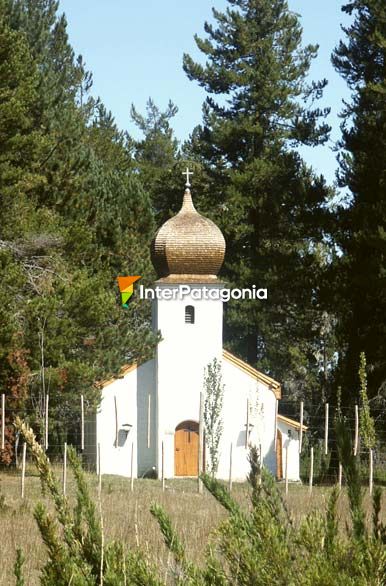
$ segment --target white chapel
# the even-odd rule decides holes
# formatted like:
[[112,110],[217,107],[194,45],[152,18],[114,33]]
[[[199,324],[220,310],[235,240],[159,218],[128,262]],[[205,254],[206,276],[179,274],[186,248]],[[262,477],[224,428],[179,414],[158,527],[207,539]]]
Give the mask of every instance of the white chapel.
[[[102,473],[137,478],[164,474],[165,478],[197,476],[199,468],[199,452],[200,396],[203,392],[204,370],[215,358],[220,362],[224,387],[222,417],[223,429],[219,449],[218,479],[229,479],[230,471],[233,481],[244,481],[249,471],[248,456],[250,444],[257,445],[262,463],[280,480],[287,470],[288,480],[299,481],[299,444],[300,424],[278,413],[281,394],[281,384],[255,369],[223,348],[223,301],[219,295],[193,296],[186,295],[182,298],[169,293],[169,298],[154,298],[152,302],[153,328],[162,335],[153,359],[145,363],[124,366],[119,377],[102,383],[102,399],[98,411],[87,419],[85,433],[85,455],[90,465]],[[182,285],[190,285],[195,290],[204,288],[209,291],[225,287],[218,277],[225,255],[225,240],[220,230],[214,223],[197,212],[193,204],[188,179],[181,210],[158,230],[152,244],[152,260],[158,276],[155,287],[172,291]],[[205,448],[199,470],[205,459]]]

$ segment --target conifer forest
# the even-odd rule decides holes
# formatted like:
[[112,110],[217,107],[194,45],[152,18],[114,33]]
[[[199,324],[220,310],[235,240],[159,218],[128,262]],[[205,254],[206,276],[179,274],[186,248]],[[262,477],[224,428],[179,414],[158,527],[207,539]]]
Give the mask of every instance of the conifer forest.
[[[301,21],[284,0],[227,0],[226,11],[213,10],[213,23],[203,23],[194,40],[203,59],[184,54],[180,63],[189,81],[205,90],[201,121],[183,141],[177,140],[172,124],[179,107],[171,99],[166,109],[157,106],[157,95],[151,96],[143,112],[134,103],[127,112],[138,131],[135,136],[119,128],[112,113],[93,92],[93,75],[87,66],[87,56],[76,55],[68,35],[66,18],[56,0],[0,0],[0,392],[8,401],[4,449],[0,451],[0,479],[16,470],[23,436],[52,505],[35,507],[34,518],[48,553],[38,578],[25,578],[26,560],[22,548],[15,553],[13,578],[2,583],[85,586],[94,584],[193,585],[386,585],[386,530],[381,488],[377,487],[365,507],[359,471],[343,419],[359,403],[361,444],[386,454],[386,4],[384,0],[342,0],[342,11],[352,17],[331,55],[332,64],[349,88],[350,98],[340,106],[340,138],[336,144],[337,182],[333,185],[309,166],[300,154],[302,146],[317,148],[330,140],[329,109],[318,104],[329,79],[312,79],[309,73],[319,45],[304,43]],[[208,498],[224,511],[215,541],[192,561],[181,537],[183,519],[175,530],[166,506],[152,505],[151,518],[168,552],[160,566],[135,544],[128,552],[124,539],[111,542],[104,536],[103,519],[75,450],[69,452],[76,501],[73,510],[61,493],[50,464],[60,457],[63,442],[79,446],[79,396],[84,397],[86,412],[99,406],[101,380],[117,375],[123,365],[152,358],[159,336],[152,332],[150,307],[133,295],[128,312],[121,307],[117,275],[141,275],[144,286],[150,286],[156,277],[150,258],[150,245],[157,228],[181,208],[186,166],[194,172],[193,195],[195,207],[219,226],[228,246],[220,277],[231,287],[265,287],[269,292],[267,301],[251,303],[231,299],[224,307],[224,345],[228,350],[282,384],[283,414],[299,419],[299,403],[304,404],[304,424],[309,426],[307,441],[316,446],[323,436],[325,402],[335,411],[332,455],[319,472],[333,478],[342,462],[346,488],[347,524],[338,521],[339,494],[336,488],[316,512],[294,520],[279,487],[259,465],[257,454],[251,449],[248,506],[241,491],[233,496],[210,476],[202,477]],[[40,446],[44,431],[44,400],[49,392],[52,444],[45,455]],[[2,499],[0,481],[0,531],[9,506]],[[386,460],[379,484],[386,483]]]

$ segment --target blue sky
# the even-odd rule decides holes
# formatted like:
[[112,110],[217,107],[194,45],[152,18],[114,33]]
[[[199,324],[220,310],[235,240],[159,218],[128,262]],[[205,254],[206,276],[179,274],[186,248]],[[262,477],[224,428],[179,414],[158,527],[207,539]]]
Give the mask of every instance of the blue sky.
[[[201,120],[201,106],[206,93],[194,83],[188,80],[182,69],[182,56],[185,51],[195,58],[201,58],[192,36],[196,33],[202,36],[204,21],[212,19],[211,6],[222,11],[227,4],[226,0],[196,0],[194,2],[183,0],[147,0],[140,2],[132,0],[60,0],[60,9],[67,15],[69,36],[76,53],[81,53],[94,78],[93,94],[100,96],[107,108],[111,110],[120,128],[135,134],[136,130],[130,119],[130,104],[134,103],[138,111],[144,112],[147,99],[151,96],[160,108],[164,109],[170,99],[180,108],[173,125],[178,139],[185,140],[191,131]],[[304,33],[304,43],[319,43],[319,57],[314,61],[310,75],[311,79],[327,78],[330,82],[320,106],[330,106],[332,111],[328,121],[333,128],[332,138],[327,145],[313,149],[305,148],[301,151],[304,158],[317,172],[325,175],[329,183],[334,182],[337,163],[332,148],[335,140],[339,137],[339,122],[338,114],[342,107],[342,98],[349,99],[349,94],[346,85],[334,70],[330,62],[331,52],[343,34],[340,29],[341,24],[347,24],[347,17],[341,12],[339,0],[289,0],[289,8],[300,15]]]

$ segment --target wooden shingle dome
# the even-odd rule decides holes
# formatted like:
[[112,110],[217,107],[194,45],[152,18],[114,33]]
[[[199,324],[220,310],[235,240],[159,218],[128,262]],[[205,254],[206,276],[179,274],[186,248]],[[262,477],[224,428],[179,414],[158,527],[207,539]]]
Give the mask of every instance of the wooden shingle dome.
[[225,252],[225,241],[221,231],[212,221],[198,213],[193,204],[190,190],[188,187],[185,191],[181,210],[164,224],[159,229],[152,243],[151,249],[152,263],[161,281],[180,283],[185,282],[210,282],[217,281],[217,275],[223,263]]

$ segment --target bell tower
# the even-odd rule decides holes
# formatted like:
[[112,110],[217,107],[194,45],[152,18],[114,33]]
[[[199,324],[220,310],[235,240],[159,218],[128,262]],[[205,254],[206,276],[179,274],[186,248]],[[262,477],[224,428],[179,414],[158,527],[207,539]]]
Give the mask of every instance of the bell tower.
[[[203,389],[204,369],[214,358],[221,359],[222,351],[223,302],[220,295],[223,285],[217,276],[222,265],[225,253],[225,240],[220,230],[212,221],[198,213],[193,204],[189,180],[190,171],[186,169],[187,182],[181,209],[177,215],[167,221],[158,231],[152,243],[152,261],[159,277],[155,284],[156,297],[153,301],[153,323],[155,331],[159,331],[162,338],[157,348],[156,367],[157,470],[161,471],[161,447],[163,442],[165,458],[164,463],[166,476],[171,477],[176,474],[176,458],[175,435],[177,430],[185,426],[193,429],[198,422],[200,393]],[[186,466],[187,476],[194,467],[194,463]],[[187,437],[191,438],[190,431]]]

